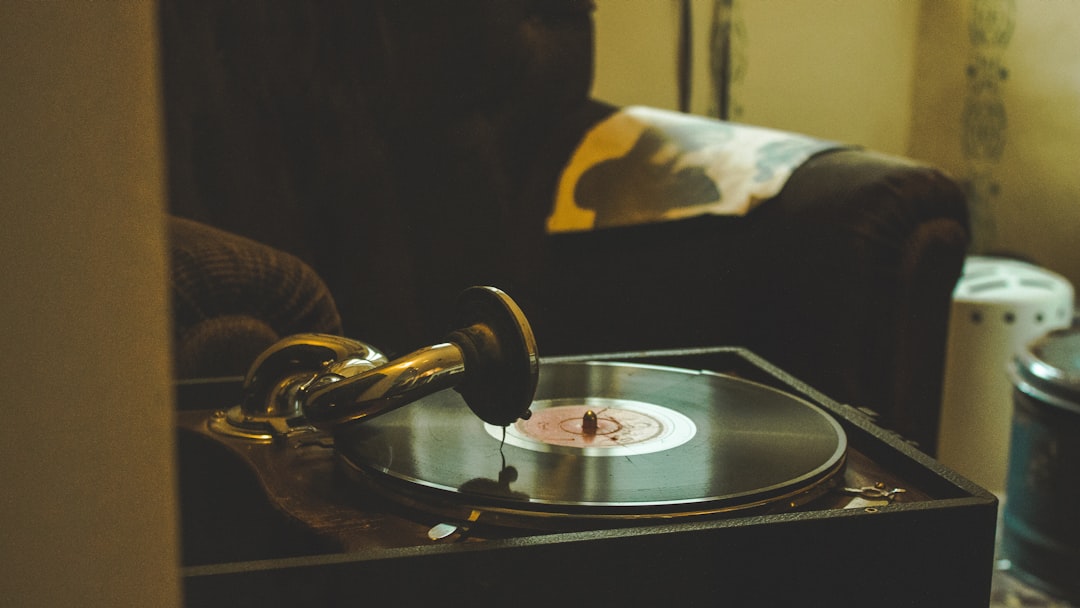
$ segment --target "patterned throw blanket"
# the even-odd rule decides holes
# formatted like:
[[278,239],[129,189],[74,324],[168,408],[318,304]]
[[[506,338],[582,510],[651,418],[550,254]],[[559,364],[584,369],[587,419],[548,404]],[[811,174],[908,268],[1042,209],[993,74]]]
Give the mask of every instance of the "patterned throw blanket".
[[549,233],[572,232],[609,227],[652,223],[704,215],[744,215],[757,204],[776,195],[796,168],[816,153],[844,146],[800,135],[646,107],[625,107],[592,129],[583,139],[562,174],[547,227]]

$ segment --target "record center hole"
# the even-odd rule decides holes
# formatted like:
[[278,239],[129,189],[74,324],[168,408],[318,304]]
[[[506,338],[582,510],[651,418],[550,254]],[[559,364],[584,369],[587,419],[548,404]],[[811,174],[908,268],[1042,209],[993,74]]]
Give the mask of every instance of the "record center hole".
[[595,430],[590,431],[586,430],[585,425],[584,418],[578,417],[565,419],[560,422],[560,429],[568,433],[578,435],[609,435],[617,432],[622,429],[622,425],[613,419],[604,417],[597,416],[595,423]]

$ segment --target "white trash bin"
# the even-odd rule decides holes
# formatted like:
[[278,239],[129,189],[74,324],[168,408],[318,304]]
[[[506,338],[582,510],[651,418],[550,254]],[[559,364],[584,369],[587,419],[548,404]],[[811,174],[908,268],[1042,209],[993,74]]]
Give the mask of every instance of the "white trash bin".
[[1029,263],[1003,258],[972,256],[966,260],[963,273],[954,291],[949,327],[937,456],[940,461],[991,492],[1004,496],[1012,414],[1012,384],[1007,374],[1008,362],[1030,342],[1051,330],[1071,326],[1074,306],[1074,288],[1064,277]]

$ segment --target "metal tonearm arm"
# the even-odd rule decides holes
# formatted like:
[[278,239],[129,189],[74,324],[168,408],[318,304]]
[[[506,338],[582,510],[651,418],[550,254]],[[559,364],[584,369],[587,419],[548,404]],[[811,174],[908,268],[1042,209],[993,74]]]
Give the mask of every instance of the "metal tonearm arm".
[[522,417],[527,418],[537,382],[539,361],[531,326],[515,302],[503,292],[491,287],[473,287],[462,293],[457,302],[456,328],[440,343],[425,347],[392,361],[371,346],[350,339],[318,334],[302,334],[284,339],[259,356],[245,379],[243,402],[226,412],[219,412],[210,420],[211,429],[228,435],[264,441],[314,427],[332,428],[370,418],[413,402],[436,391],[452,388],[460,392],[472,411],[485,422],[505,426]]

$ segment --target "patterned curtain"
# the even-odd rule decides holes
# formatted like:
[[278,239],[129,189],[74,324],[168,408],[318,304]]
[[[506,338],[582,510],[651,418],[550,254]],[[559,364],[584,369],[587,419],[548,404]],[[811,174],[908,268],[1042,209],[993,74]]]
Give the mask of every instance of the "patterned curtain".
[[679,0],[678,64],[677,68],[678,110],[685,112],[691,112],[695,42],[693,33],[695,18],[703,18],[693,8],[707,8],[708,29],[707,52],[709,101],[704,114],[724,120],[737,118],[740,110],[732,97],[732,86],[740,81],[745,74],[746,62],[740,42],[745,38],[745,26],[738,13],[735,0],[708,0],[709,7],[693,0]]
[[965,165],[965,184],[971,208],[975,250],[985,249],[996,240],[997,228],[990,210],[1002,191],[998,175],[1005,148],[1008,123],[1003,90],[1010,76],[1005,55],[1016,29],[1016,0],[972,0],[967,26],[970,45],[970,56],[965,72],[967,85],[962,118],[962,149]]

